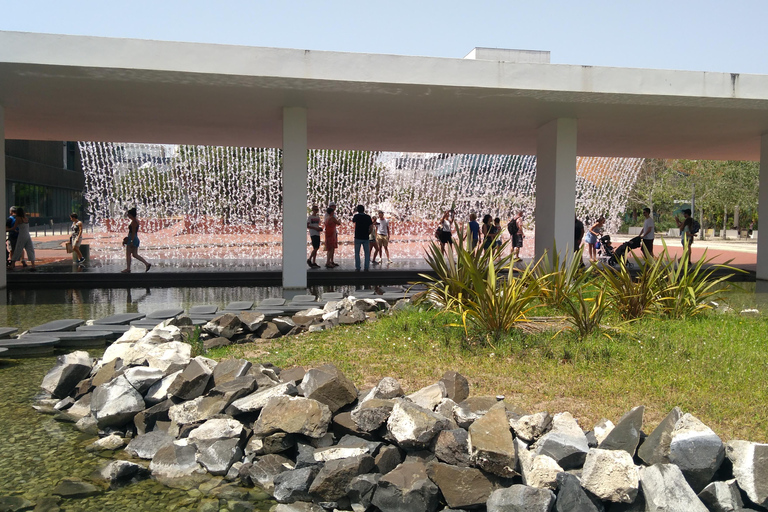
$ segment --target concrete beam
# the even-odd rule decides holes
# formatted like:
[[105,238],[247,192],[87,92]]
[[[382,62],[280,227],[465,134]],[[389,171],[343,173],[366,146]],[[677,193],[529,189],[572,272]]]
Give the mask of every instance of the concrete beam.
[[306,264],[307,250],[307,231],[306,227],[308,166],[307,155],[307,112],[305,108],[283,107],[283,172],[282,176],[283,202],[282,264],[283,268],[283,289],[307,289],[307,268]]
[[[5,145],[5,122],[4,109],[2,105],[0,105],[0,212],[5,217],[9,207],[6,203],[6,168]],[[5,289],[7,285],[6,267],[3,265],[0,271],[0,289]],[[3,299],[5,295],[3,292]]]
[[768,133],[761,135],[760,156],[759,187],[758,208],[758,219],[763,221],[766,225],[764,228],[758,227],[758,232],[764,231],[763,239],[758,233],[756,276],[757,280],[768,280]]
[[572,254],[574,239],[574,231],[577,130],[577,119],[559,118],[544,125],[538,129],[537,145],[536,206],[535,213],[536,229],[535,254],[537,259],[543,255],[545,251],[551,253],[555,242],[559,253],[568,255]]

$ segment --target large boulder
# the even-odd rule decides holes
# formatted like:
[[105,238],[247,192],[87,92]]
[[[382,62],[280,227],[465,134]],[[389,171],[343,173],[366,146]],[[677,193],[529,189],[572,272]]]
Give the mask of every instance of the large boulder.
[[438,462],[432,462],[427,465],[427,473],[431,480],[437,485],[450,508],[476,508],[485,504],[495,487],[493,482],[481,471],[475,468],[463,467],[458,467]]
[[216,337],[222,337],[230,339],[234,336],[238,329],[242,328],[242,323],[236,314],[225,313],[208,322],[203,326],[202,330]]
[[720,438],[708,427],[699,420],[690,414],[685,414],[676,424],[671,436],[669,458],[671,463],[680,468],[688,482],[695,492],[700,492],[712,479],[715,473],[719,468],[725,456],[725,447]]
[[294,435],[281,432],[265,436],[252,436],[249,440],[245,448],[245,454],[246,458],[252,459],[253,457],[267,454],[284,452],[292,448],[296,443]]
[[162,379],[151,386],[146,393],[144,397],[147,404],[156,404],[165,401],[170,395],[169,390],[176,378],[181,374],[182,370],[178,370],[167,375]]
[[162,369],[164,373],[169,373],[183,367],[188,364],[191,358],[191,345],[178,341],[175,341],[152,346],[146,354],[145,359],[149,367]]
[[407,396],[408,399],[420,406],[426,409],[434,411],[436,407],[446,396],[446,391],[444,385],[441,383],[436,383],[425,387]]
[[371,507],[373,495],[377,487],[382,474],[376,473],[369,473],[354,477],[347,486],[347,495],[350,500],[352,509],[356,512],[363,512]]
[[442,377],[439,382],[442,386],[445,392],[445,396],[457,403],[459,403],[468,398],[470,389],[468,380],[462,375],[454,371],[447,371]]
[[196,459],[196,448],[185,439],[175,441],[171,444],[160,448],[152,459],[149,468],[154,478],[165,479],[175,479],[205,474],[205,471]]
[[113,380],[95,388],[91,401],[91,410],[100,428],[112,426],[120,426],[132,420],[135,415],[146,408],[144,401],[141,395],[122,374]]
[[183,400],[190,400],[198,397],[204,393],[213,372],[210,366],[200,358],[198,357],[191,360],[184,370],[175,379],[168,389],[169,395],[174,396]]
[[534,446],[536,454],[547,455],[553,459],[564,469],[569,469],[581,467],[589,450],[589,446],[586,436],[570,413],[565,412],[557,414],[553,417],[551,429],[538,440]]
[[148,475],[148,470],[139,464],[123,460],[114,460],[98,470],[98,478],[109,483],[112,488],[122,483],[138,479]]
[[750,500],[756,504],[768,509],[768,445],[737,440],[727,442],[726,449],[727,455],[733,466],[733,473],[740,488],[746,493]]
[[672,433],[678,421],[682,418],[683,414],[679,407],[675,407],[660,423],[644,441],[637,451],[637,455],[648,465],[661,464],[665,464],[669,463],[669,452]]
[[515,446],[506,413],[504,402],[499,402],[490,408],[486,414],[473,422],[469,428],[468,442],[471,460],[473,464],[484,470],[502,477],[511,478],[516,475],[517,458]]
[[245,413],[258,412],[264,407],[271,398],[283,396],[295,396],[297,393],[297,387],[291,382],[287,382],[264,389],[260,389],[251,394],[236,400],[226,409],[227,414],[235,415]]
[[706,507],[696,495],[687,482],[679,468],[673,464],[655,464],[649,467],[640,468],[640,475],[642,490],[646,505],[644,509],[648,512],[708,512]]
[[538,439],[550,429],[552,422],[552,416],[546,412],[540,412],[530,415],[525,415],[519,418],[510,420],[510,426],[518,438],[528,443],[534,442]]
[[473,422],[487,413],[490,408],[496,405],[500,401],[494,396],[477,396],[470,397],[458,403],[454,411],[455,420],[461,428],[468,429]]
[[438,433],[433,442],[432,450],[437,458],[441,461],[448,464],[461,467],[468,467],[471,463],[469,448],[468,432],[464,429],[458,428],[459,429],[444,430]]
[[305,435],[312,438],[320,438],[326,434],[332,415],[328,406],[312,399],[300,397],[277,396],[269,399],[263,408],[253,428],[255,435],[267,435],[277,432],[293,433]]
[[86,351],[76,351],[71,353],[59,356],[54,367],[47,373],[43,379],[41,387],[55,398],[63,398],[69,395],[74,389],[80,381],[88,377],[91,371],[92,364],[92,360]]
[[436,434],[450,427],[449,421],[444,417],[404,399],[397,399],[387,422],[387,431],[401,447],[407,449],[421,449],[427,447]]
[[238,318],[242,324],[243,328],[252,333],[257,332],[264,322],[266,316],[261,313],[254,311],[243,311],[238,313]]
[[175,438],[164,431],[155,430],[138,436],[132,439],[124,450],[131,455],[143,459],[152,459],[161,448],[172,445]]
[[248,374],[248,372],[252,366],[252,363],[243,359],[228,358],[219,362],[214,369],[212,377],[214,386],[217,387],[244,376]]
[[638,468],[634,465],[632,457],[626,452],[622,450],[613,450],[591,449],[587,455],[584,464],[581,478],[583,487],[602,500],[618,503],[631,503],[635,501],[639,488],[639,481]]
[[309,489],[309,493],[321,501],[330,502],[336,501],[345,496],[347,487],[355,476],[367,473],[373,469],[374,465],[374,460],[372,456],[365,454],[352,457],[332,460],[325,463],[315,477]]
[[515,439],[520,470],[524,484],[532,487],[543,488],[548,488],[553,490],[557,488],[557,476],[564,471],[552,458],[546,455],[537,455],[527,449],[527,445],[519,439]]
[[376,430],[386,423],[393,409],[395,404],[394,400],[373,398],[360,403],[351,413],[351,418],[360,429],[366,432],[372,432]]
[[189,401],[185,401],[171,406],[168,411],[168,418],[180,425],[191,424],[206,420],[223,412],[228,404],[222,397],[216,396],[201,396]]
[[625,450],[629,455],[634,457],[640,438],[643,422],[644,406],[639,406],[634,408],[626,414],[621,419],[605,438],[599,443],[598,448],[608,450]]
[[240,470],[240,477],[243,482],[248,485],[257,485],[269,492],[273,490],[275,477],[281,473],[295,468],[294,463],[288,458],[280,454],[268,454],[254,459],[252,463],[244,464]]
[[273,497],[280,503],[292,503],[298,501],[311,501],[312,497],[309,492],[310,487],[319,470],[318,466],[310,466],[297,469],[289,470],[276,475],[274,479],[274,489],[272,493]]
[[358,396],[358,391],[354,384],[341,372],[333,365],[328,364],[309,370],[305,375],[299,387],[300,392],[304,397],[316,400],[328,406],[333,414],[342,407],[355,401]]
[[698,495],[698,497],[710,512],[732,512],[744,510],[744,506],[740,491],[735,478],[724,482],[720,481],[711,483],[703,490]]
[[568,473],[562,472],[557,475],[557,500],[554,507],[555,512],[604,512],[604,508],[599,500],[584,490],[578,477]]
[[167,400],[148,408],[136,414],[134,418],[134,426],[135,424],[137,434],[143,434],[154,429],[157,422],[160,421],[170,421],[169,414],[170,408],[174,406],[174,402],[171,400]]
[[123,374],[129,382],[139,393],[143,394],[148,391],[151,386],[163,378],[163,371],[157,368],[139,366],[126,369]]
[[491,495],[486,503],[487,512],[549,512],[555,501],[555,495],[551,490],[516,484],[510,487],[495,490]]
[[390,472],[381,477],[372,499],[372,504],[383,512],[433,512],[437,510],[439,499],[439,488],[428,478],[426,466],[423,462],[405,462]]
[[242,441],[238,438],[222,438],[211,440],[194,440],[193,442],[197,451],[197,460],[211,475],[226,475],[233,464],[243,458]]

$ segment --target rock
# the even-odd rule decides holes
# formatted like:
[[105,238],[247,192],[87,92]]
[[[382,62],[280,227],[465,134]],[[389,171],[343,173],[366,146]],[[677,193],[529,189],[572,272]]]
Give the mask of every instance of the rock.
[[243,458],[243,453],[240,438],[222,438],[224,439],[206,440],[195,440],[193,441],[197,451],[197,456],[196,460],[212,475],[226,475],[233,463]]
[[76,351],[71,353],[59,356],[57,358],[55,366],[47,373],[43,379],[41,387],[55,398],[64,398],[70,394],[78,384],[82,380],[88,377],[91,371],[92,361],[87,352],[83,351]]
[[615,427],[615,426],[609,419],[603,419],[597,423],[593,429],[592,434],[594,438],[595,444],[594,446],[590,445],[592,447],[596,447],[605,440]]
[[528,443],[534,442],[536,440],[548,431],[552,422],[552,417],[546,412],[541,412],[531,415],[525,415],[518,419],[514,419],[510,420],[510,426],[513,430],[518,438]]
[[351,419],[354,421],[358,428],[366,432],[372,432],[378,429],[386,423],[394,407],[395,401],[388,399],[378,399],[374,398],[360,403],[351,413]]
[[479,396],[468,398],[460,402],[454,412],[456,422],[462,428],[468,429],[471,424],[476,420],[486,414],[488,410],[500,401],[494,396]]
[[184,440],[174,441],[174,442],[159,449],[155,454],[150,464],[150,470],[154,478],[169,479],[177,479],[205,473],[205,471],[196,460],[196,451],[195,447]]
[[451,428],[460,428],[455,420],[454,411],[457,406],[456,402],[449,398],[443,398],[438,404],[435,408],[434,412],[448,419],[451,423]]
[[604,508],[599,500],[587,494],[582,487],[579,479],[575,475],[563,472],[557,475],[557,499],[554,507],[555,512],[604,512]]
[[101,490],[92,484],[83,481],[76,478],[66,478],[61,480],[51,493],[63,497],[61,498],[78,499],[85,498],[99,494],[101,494]]
[[313,503],[301,502],[296,502],[291,504],[279,504],[274,507],[270,512],[325,512],[325,509],[322,507]]
[[669,448],[671,440],[671,436],[677,422],[682,418],[683,412],[676,406],[660,423],[648,437],[644,441],[637,451],[638,456],[648,465],[661,464],[665,464],[669,463]]
[[126,445],[124,439],[116,434],[112,434],[99,439],[86,447],[86,451],[91,452],[95,452],[109,450],[113,451],[121,448]]
[[[59,505],[62,499],[61,497],[57,496],[48,496],[42,498],[38,500],[32,512],[60,512],[60,508]],[[25,510],[26,508],[15,509],[11,509],[11,511],[18,510]],[[5,510],[2,505],[0,502],[0,510]],[[29,506],[31,507],[31,503]]]
[[155,346],[148,351],[146,355],[146,361],[150,367],[161,369],[166,374],[176,370],[171,368],[181,368],[187,365],[191,358],[191,345],[177,341],[163,343]]
[[768,508],[768,444],[761,444],[738,440],[728,441],[726,448],[727,455],[733,466],[733,473],[740,487],[747,495],[751,501],[764,508]]
[[396,446],[392,445],[384,445],[379,450],[374,459],[375,471],[383,475],[388,473],[394,469],[403,462],[403,456],[400,449]]
[[397,380],[391,377],[385,377],[375,386],[364,400],[376,398],[379,399],[391,399],[404,396],[404,393],[402,388]]
[[233,342],[229,338],[223,337],[216,337],[212,338],[206,339],[203,342],[203,346],[206,351],[214,349],[231,345]]
[[564,469],[576,468],[582,466],[589,448],[586,436],[570,413],[566,412],[557,414],[553,417],[551,429],[538,440],[534,446],[536,454],[549,456],[553,459]]
[[274,487],[274,478],[282,472],[294,469],[294,465],[292,461],[283,455],[277,454],[269,454],[258,458],[250,464],[244,464],[240,472],[241,479],[248,485],[258,485],[270,493]]
[[468,436],[468,432],[464,429],[458,428],[459,429],[445,430],[439,432],[434,441],[432,449],[438,459],[445,463],[461,467],[466,467],[470,466],[470,457]]
[[136,428],[136,432],[140,435],[145,433],[154,429],[157,421],[169,421],[169,409],[175,405],[174,400],[167,400],[148,408],[138,413],[134,418],[134,424]]
[[398,445],[406,449],[418,449],[427,447],[437,433],[449,427],[449,422],[443,417],[408,401],[404,399],[397,399],[387,422],[387,429]]
[[351,411],[346,411],[344,412],[338,412],[333,416],[332,423],[332,431],[335,436],[340,438],[346,435],[353,435],[367,439],[372,439],[377,436],[371,433],[361,430],[351,418]]
[[638,445],[643,422],[644,406],[640,406],[634,408],[622,417],[618,424],[608,434],[598,446],[599,449],[612,450],[624,450],[633,458]]
[[400,465],[390,472],[381,477],[372,499],[372,504],[383,512],[433,512],[437,510],[439,499],[439,489],[428,477],[425,464],[418,462],[409,462]]
[[244,413],[257,412],[263,408],[271,398],[282,396],[295,396],[297,393],[297,388],[293,383],[287,382],[262,390],[261,389],[254,393],[234,401],[226,410],[227,414],[235,415]]
[[445,388],[440,383],[436,383],[421,389],[407,396],[407,398],[416,404],[426,409],[433,411],[436,407],[446,395]]
[[736,479],[732,479],[725,482],[720,481],[711,483],[703,490],[698,495],[698,497],[710,512],[731,512],[743,510],[744,506]]
[[536,455],[529,451],[524,443],[520,439],[516,440],[519,465],[524,484],[533,487],[542,488],[546,488],[554,490],[557,488],[557,475],[564,470],[550,457],[546,455]]
[[265,320],[265,316],[261,313],[253,311],[243,311],[238,313],[238,318],[244,328],[250,332],[256,332],[261,326]]
[[133,438],[125,449],[125,451],[136,457],[144,459],[152,459],[159,450],[164,447],[169,446],[173,443],[174,437],[163,431],[153,431]]
[[70,415],[81,418],[87,416],[91,414],[91,410],[92,392],[84,395],[79,399],[70,407],[66,410]]
[[439,381],[445,391],[445,396],[458,404],[468,398],[470,389],[468,380],[462,375],[454,371],[447,371]]
[[295,384],[300,383],[303,379],[306,373],[305,368],[300,366],[296,366],[291,368],[282,370],[280,374],[280,381],[285,383],[290,382]]
[[174,396],[183,400],[190,400],[196,398],[204,393],[213,372],[208,365],[198,357],[191,360],[184,370],[175,379],[168,389],[169,395]]
[[168,375],[150,387],[145,396],[146,403],[151,404],[156,404],[165,401],[169,396],[169,389],[175,380],[183,371],[179,370]]
[[640,477],[644,499],[646,504],[645,510],[649,512],[707,512],[707,509],[688,484],[680,469],[673,464],[655,464],[649,467],[640,468]]
[[114,460],[98,470],[98,474],[99,478],[113,485],[133,479],[148,475],[147,469],[140,465],[135,463],[123,460]]
[[690,414],[685,414],[676,424],[671,436],[669,458],[671,463],[679,467],[688,482],[695,492],[700,492],[711,480],[723,461],[725,453],[724,445],[719,437],[707,426]]
[[345,496],[347,487],[354,477],[369,472],[374,466],[374,460],[372,456],[366,454],[347,458],[332,460],[325,463],[315,477],[309,489],[309,493],[313,496],[323,501],[336,501]]
[[150,330],[140,341],[143,342],[155,344],[160,344],[170,342],[182,342],[181,328],[171,323],[171,319],[162,322],[159,322],[157,326]]
[[244,375],[218,385],[213,388],[208,392],[207,397],[215,398],[225,401],[227,406],[238,399],[246,396],[254,392],[257,387],[256,379],[251,375]]
[[0,496],[0,511],[15,512],[19,512],[32,509],[36,505],[22,496]]
[[363,512],[371,507],[371,501],[375,490],[382,475],[377,473],[357,475],[350,482],[346,489],[347,495],[349,497],[353,511],[358,512]]
[[87,434],[92,435],[97,435],[99,430],[98,423],[96,419],[93,415],[89,415],[83,417],[75,423],[75,428],[80,431]]
[[121,344],[134,343],[139,341],[145,337],[149,331],[144,328],[140,328],[131,326],[128,330],[119,337],[112,345]]
[[234,336],[238,329],[242,328],[242,323],[236,314],[226,313],[215,318],[204,325],[202,329],[205,332],[217,337],[222,337],[230,339]]
[[639,490],[639,481],[638,470],[629,454],[622,450],[590,449],[584,464],[581,478],[582,486],[603,501],[609,501],[617,503],[630,503],[634,502]]
[[189,433],[188,438],[191,441],[209,441],[221,439],[228,439],[233,438],[242,439],[246,433],[242,423],[232,418],[217,418],[215,419],[210,419]]
[[140,366],[126,369],[123,374],[131,385],[140,393],[146,393],[153,384],[162,379],[163,375],[163,371],[159,369]]
[[290,449],[296,444],[294,435],[283,433],[276,433],[264,437],[258,436],[252,436],[245,448],[245,456],[251,458],[262,455],[274,453],[280,453]]
[[91,410],[100,428],[111,426],[120,426],[133,419],[135,415],[146,407],[141,395],[129,382],[125,376],[121,375],[109,382],[95,388],[93,392],[91,403]]
[[92,380],[91,384],[94,386],[98,386],[108,382],[124,371],[124,364],[122,358],[117,358],[107,361],[102,360],[101,363],[96,363],[93,368],[91,375],[92,375]]
[[219,362],[219,364],[214,368],[212,376],[214,387],[218,387],[239,378],[246,376],[253,365],[249,361],[242,359],[229,358]]
[[309,370],[305,375],[299,387],[301,393],[304,397],[313,399],[328,406],[333,414],[344,406],[354,402],[357,398],[358,394],[357,389],[353,383],[347,378],[334,365],[323,365],[319,367]]
[[505,478],[511,478],[516,475],[517,458],[515,446],[506,413],[504,402],[497,402],[485,415],[473,422],[469,429],[468,441],[471,461],[476,466],[486,471]]
[[484,505],[494,490],[494,486],[490,479],[478,469],[466,467],[462,468],[438,462],[433,462],[427,465],[427,473],[429,477],[439,488],[449,507],[454,508],[476,508]]
[[288,317],[275,317],[272,321],[279,331],[283,336],[287,335],[296,327],[296,323],[292,319]]
[[268,400],[253,428],[255,435],[267,435],[277,432],[295,433],[317,438],[324,436],[327,431],[332,415],[328,406],[312,399],[300,397],[276,396]]
[[510,487],[495,490],[486,502],[487,512],[549,512],[555,501],[555,495],[550,489],[541,489],[517,484]]
[[278,474],[274,479],[274,489],[272,493],[273,497],[280,503],[292,503],[298,501],[311,501],[312,499],[309,493],[310,487],[319,470],[317,466],[312,466],[299,469],[289,470]]

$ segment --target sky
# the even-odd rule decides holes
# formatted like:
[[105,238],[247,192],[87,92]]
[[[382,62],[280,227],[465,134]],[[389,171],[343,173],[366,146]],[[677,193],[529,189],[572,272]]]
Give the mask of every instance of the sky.
[[551,63],[586,65],[768,74],[768,0],[525,0],[488,1],[420,0],[325,0],[136,0],[126,1],[104,0],[0,0],[0,30],[99,36],[354,52],[461,58],[475,47],[489,47],[551,51]]

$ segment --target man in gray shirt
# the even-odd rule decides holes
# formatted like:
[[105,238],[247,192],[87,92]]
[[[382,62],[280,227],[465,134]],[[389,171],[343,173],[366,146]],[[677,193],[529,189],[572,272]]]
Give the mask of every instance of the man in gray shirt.
[[643,246],[650,256],[653,256],[653,249],[655,226],[653,218],[650,209],[646,207],[643,210],[643,214],[645,218],[642,230],[639,235],[642,239]]

